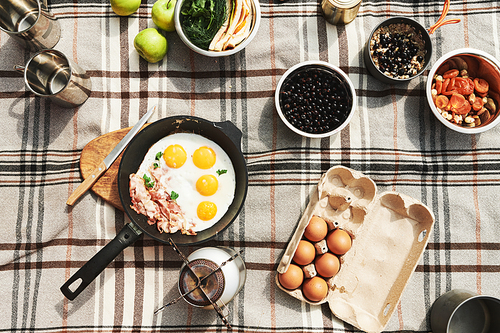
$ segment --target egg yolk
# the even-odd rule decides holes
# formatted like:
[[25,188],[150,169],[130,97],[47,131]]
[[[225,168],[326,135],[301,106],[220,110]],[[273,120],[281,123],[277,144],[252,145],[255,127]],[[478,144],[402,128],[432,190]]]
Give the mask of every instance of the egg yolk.
[[196,188],[199,193],[204,196],[210,196],[216,193],[216,192],[218,188],[218,181],[216,177],[212,175],[203,175],[197,180],[196,184]]
[[164,152],[163,157],[168,167],[173,168],[180,168],[185,162],[187,158],[187,155],[183,147],[177,144],[175,144],[167,147]]
[[192,159],[193,157],[193,162],[198,168],[203,169],[208,169],[212,167],[215,163],[216,159],[216,155],[212,148],[206,147],[207,146],[203,146],[199,148],[193,153]]
[[207,221],[211,219],[216,215],[217,209],[216,205],[212,202],[207,201],[203,201],[198,205],[197,210],[197,217],[204,221]]

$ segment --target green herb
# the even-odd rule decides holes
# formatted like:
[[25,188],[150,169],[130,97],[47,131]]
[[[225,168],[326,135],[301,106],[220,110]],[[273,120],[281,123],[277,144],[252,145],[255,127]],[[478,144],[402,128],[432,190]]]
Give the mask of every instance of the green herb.
[[179,196],[179,194],[174,191],[172,191],[170,195],[170,196],[172,200],[176,200]]
[[185,0],[182,5],[181,10],[181,25],[184,33],[191,42],[197,46],[205,50],[208,50],[210,44],[220,28],[226,20],[227,14],[227,7],[226,0]]
[[227,173],[227,170],[225,169],[220,170],[222,169],[220,169],[216,171],[219,176],[221,176],[223,174]]
[[143,178],[145,182],[145,186],[148,188],[153,188],[155,183],[154,182],[152,179],[145,174],[144,173]]
[[[159,161],[163,154],[161,151],[159,152],[155,155],[155,161]],[[154,169],[161,167],[159,166],[161,165],[157,162],[154,162],[153,165]]]

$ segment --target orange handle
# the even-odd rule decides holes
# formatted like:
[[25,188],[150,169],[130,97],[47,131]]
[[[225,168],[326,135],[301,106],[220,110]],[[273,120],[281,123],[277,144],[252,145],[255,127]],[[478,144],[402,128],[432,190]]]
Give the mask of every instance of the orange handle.
[[107,168],[104,162],[101,162],[97,168],[93,170],[91,174],[84,180],[70,196],[67,201],[66,204],[71,206],[90,188],[92,187],[94,183],[98,180],[100,176],[106,172]]
[[454,19],[444,20],[448,13],[450,5],[450,0],[445,0],[443,7],[442,13],[437,22],[428,29],[429,34],[433,34],[438,28],[444,25],[449,24],[459,23],[461,19]]

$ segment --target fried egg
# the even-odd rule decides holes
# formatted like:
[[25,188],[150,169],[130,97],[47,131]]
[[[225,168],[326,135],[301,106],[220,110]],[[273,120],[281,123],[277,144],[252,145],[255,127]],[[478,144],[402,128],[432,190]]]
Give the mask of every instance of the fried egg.
[[146,176],[152,178],[149,169],[154,163],[156,167],[168,168],[166,174],[161,178],[160,183],[177,203],[180,207],[185,218],[195,223],[194,231],[199,232],[212,226],[222,218],[233,201],[236,187],[235,172],[230,158],[224,150],[216,143],[200,135],[191,133],[177,133],[162,138],[151,147],[146,154],[137,172],[140,177]]

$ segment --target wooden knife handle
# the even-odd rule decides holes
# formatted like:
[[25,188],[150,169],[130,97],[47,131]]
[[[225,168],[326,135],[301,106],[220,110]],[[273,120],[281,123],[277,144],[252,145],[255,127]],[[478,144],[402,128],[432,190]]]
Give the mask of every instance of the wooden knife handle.
[[75,191],[71,194],[66,203],[68,205],[73,205],[76,201],[79,198],[90,188],[94,185],[94,184],[99,178],[101,176],[106,172],[107,168],[104,162],[101,162],[96,169],[94,169],[90,175],[79,185]]

